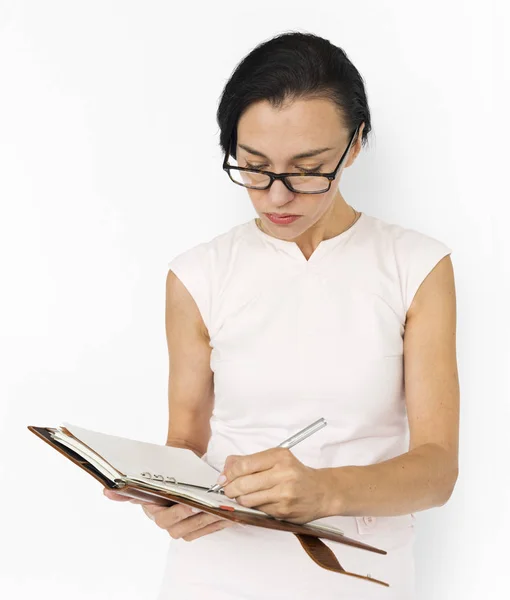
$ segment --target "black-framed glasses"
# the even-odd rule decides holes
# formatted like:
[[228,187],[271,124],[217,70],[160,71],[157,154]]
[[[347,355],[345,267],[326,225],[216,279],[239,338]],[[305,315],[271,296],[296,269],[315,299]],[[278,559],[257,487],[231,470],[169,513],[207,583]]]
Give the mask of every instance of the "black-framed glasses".
[[330,187],[345,159],[359,130],[359,125],[355,130],[348,145],[335,169],[330,173],[283,173],[277,174],[273,172],[264,170],[242,167],[233,166],[227,164],[232,142],[232,136],[229,142],[229,152],[226,152],[223,164],[223,168],[227,173],[232,181],[237,184],[251,189],[264,190],[268,189],[276,179],[281,180],[288,189],[293,192],[303,194],[318,194],[328,192]]

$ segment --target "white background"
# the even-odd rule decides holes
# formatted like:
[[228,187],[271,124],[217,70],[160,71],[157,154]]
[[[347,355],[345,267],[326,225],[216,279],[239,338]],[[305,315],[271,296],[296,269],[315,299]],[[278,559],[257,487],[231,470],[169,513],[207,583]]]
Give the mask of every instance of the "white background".
[[364,78],[374,126],[370,143],[339,183],[346,202],[369,214],[431,235],[452,247],[458,299],[458,353],[461,393],[460,476],[453,496],[444,507],[418,513],[416,559],[420,600],[497,598],[508,586],[508,546],[510,534],[509,423],[510,248],[508,238],[509,117],[508,6],[506,2],[376,0],[321,2],[206,2],[33,0],[0,3],[0,369],[0,589],[3,598],[150,599],[157,593],[169,538],[133,504],[117,504],[103,497],[101,486],[29,432],[26,425],[55,426],[66,421],[103,432],[164,444],[167,424],[167,354],[164,325],[166,264],[178,253],[255,216],[246,191],[232,184],[223,171],[215,113],[221,90],[235,66],[255,45],[285,30],[309,30],[343,47]]

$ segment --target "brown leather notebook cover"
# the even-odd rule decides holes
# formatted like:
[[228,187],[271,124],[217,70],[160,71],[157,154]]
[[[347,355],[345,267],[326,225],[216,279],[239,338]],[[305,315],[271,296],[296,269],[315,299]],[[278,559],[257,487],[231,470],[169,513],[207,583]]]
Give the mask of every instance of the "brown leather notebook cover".
[[380,554],[388,554],[383,550],[363,543],[344,535],[325,531],[318,532],[305,524],[297,524],[286,521],[265,518],[261,515],[230,511],[210,507],[186,498],[174,495],[171,491],[150,490],[150,484],[131,484],[118,487],[86,460],[74,451],[60,443],[51,436],[52,428],[32,426],[27,426],[29,430],[100,482],[103,486],[125,496],[164,506],[169,506],[179,503],[198,508],[203,511],[232,521],[260,527],[290,532],[295,535],[307,553],[317,564],[323,568],[343,574],[363,579],[388,587],[388,583],[374,578],[346,571],[340,564],[336,556],[328,546],[322,542],[320,538],[326,539]]

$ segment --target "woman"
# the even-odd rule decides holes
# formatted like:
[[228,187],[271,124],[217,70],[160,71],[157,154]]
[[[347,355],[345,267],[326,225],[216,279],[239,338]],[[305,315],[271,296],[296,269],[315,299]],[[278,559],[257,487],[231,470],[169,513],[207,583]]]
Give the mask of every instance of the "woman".
[[[458,417],[458,385],[455,350],[455,291],[450,249],[435,238],[361,213],[348,204],[338,189],[342,171],[353,164],[372,127],[362,77],[341,49],[314,34],[286,33],[258,46],[239,64],[223,91],[217,114],[225,156],[224,167],[233,182],[245,187],[259,216],[175,257],[168,272],[166,325],[170,360],[169,396],[170,416],[167,444],[190,448],[226,477],[225,494],[243,504],[298,523],[319,519],[340,527],[345,534],[388,551],[385,556],[326,541],[345,569],[389,582],[390,588],[319,568],[291,534],[236,524],[181,505],[166,508],[144,503],[144,511],[172,537],[160,599],[205,597],[209,600],[333,598],[410,600],[414,598],[413,513],[446,503],[457,479]],[[329,424],[290,450],[276,447],[280,442],[322,416]]]

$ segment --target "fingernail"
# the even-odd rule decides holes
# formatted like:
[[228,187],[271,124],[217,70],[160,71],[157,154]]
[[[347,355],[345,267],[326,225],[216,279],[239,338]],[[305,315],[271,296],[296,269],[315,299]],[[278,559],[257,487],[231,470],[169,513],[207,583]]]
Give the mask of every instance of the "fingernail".
[[223,474],[222,474],[218,477],[217,484],[221,484],[225,483],[227,479],[225,475]]
[[190,507],[192,512],[195,513],[202,512],[201,509],[194,507]]

